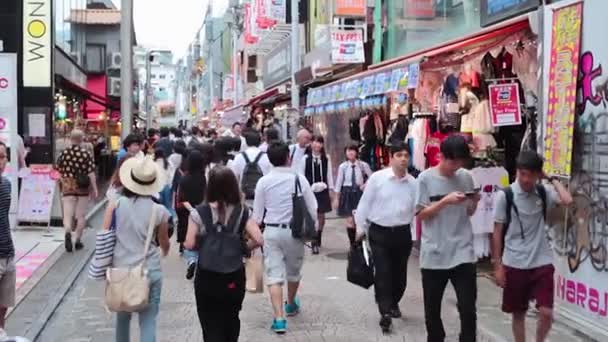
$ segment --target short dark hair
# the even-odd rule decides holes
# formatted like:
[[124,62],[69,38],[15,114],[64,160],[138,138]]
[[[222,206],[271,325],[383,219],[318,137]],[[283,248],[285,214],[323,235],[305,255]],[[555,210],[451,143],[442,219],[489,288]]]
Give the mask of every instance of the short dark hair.
[[175,132],[173,133],[176,138],[183,138],[183,131],[180,129],[175,129]]
[[135,133],[132,133],[127,136],[123,142],[123,146],[126,150],[127,149],[133,144],[143,144],[144,140],[143,136],[139,134]]
[[241,126],[241,123],[239,122],[234,122],[232,126],[232,128],[235,128],[237,126]]
[[170,132],[175,135],[175,133],[176,135],[178,131],[181,132],[181,130],[174,126],[173,126],[169,128]]
[[168,137],[170,134],[170,129],[167,127],[161,127],[160,130],[160,136],[163,137]]
[[231,169],[221,165],[218,165],[210,170],[206,191],[206,199],[208,203],[217,202],[223,204],[237,205],[241,203],[241,194],[235,174]]
[[215,150],[213,145],[209,143],[197,143],[193,145],[193,150],[200,152],[203,158],[204,163],[204,167],[205,167],[210,164],[213,160]]
[[186,143],[182,140],[177,140],[173,145],[173,149],[174,153],[182,155],[182,156],[186,154],[186,150],[187,148]]
[[150,138],[154,137],[157,134],[157,130],[154,128],[149,128],[147,131],[147,136]]
[[191,135],[194,136],[198,134],[199,132],[199,128],[196,126],[192,126],[191,129]]
[[446,138],[440,145],[440,151],[445,159],[452,160],[470,160],[471,156],[470,150],[466,140],[463,136],[459,135],[451,135]]
[[270,144],[267,151],[268,158],[273,166],[278,167],[286,166],[289,158],[289,147],[286,143],[277,141]]
[[517,158],[516,163],[516,169],[527,170],[534,172],[542,172],[544,162],[542,158],[539,154],[534,151],[522,151]]
[[248,130],[243,134],[246,142],[248,146],[257,147],[261,144],[261,137],[259,133],[255,130]]
[[273,141],[279,140],[279,132],[277,129],[273,128],[267,128],[264,132],[266,139],[267,143],[269,143]]
[[395,141],[390,147],[390,153],[391,157],[400,152],[405,151],[409,154],[407,155],[411,155],[409,147],[409,145],[402,141]]

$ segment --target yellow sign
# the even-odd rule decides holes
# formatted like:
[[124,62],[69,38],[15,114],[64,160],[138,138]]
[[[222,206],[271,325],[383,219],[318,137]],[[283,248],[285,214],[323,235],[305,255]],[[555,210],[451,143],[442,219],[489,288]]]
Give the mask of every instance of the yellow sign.
[[52,0],[24,0],[23,9],[23,81],[24,87],[50,87],[52,82],[51,65],[52,42],[51,25],[51,12]]

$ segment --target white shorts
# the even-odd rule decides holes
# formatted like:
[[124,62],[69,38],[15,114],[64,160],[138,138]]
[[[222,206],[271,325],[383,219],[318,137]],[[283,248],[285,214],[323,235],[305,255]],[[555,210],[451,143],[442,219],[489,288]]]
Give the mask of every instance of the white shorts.
[[287,229],[275,227],[270,227],[266,226],[264,233],[264,244],[263,248],[266,283],[268,285],[283,284],[285,281],[290,282],[297,282],[301,280],[301,271],[304,259],[305,247],[303,242],[293,238],[291,229]]
[[8,308],[15,305],[16,281],[16,269],[15,265],[14,258],[0,258],[0,307],[4,308]]

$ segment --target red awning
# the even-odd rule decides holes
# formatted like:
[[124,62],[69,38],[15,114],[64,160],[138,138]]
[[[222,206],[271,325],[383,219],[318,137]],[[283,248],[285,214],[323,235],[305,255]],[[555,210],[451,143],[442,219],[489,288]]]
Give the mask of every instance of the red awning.
[[528,15],[526,14],[487,28],[470,35],[439,45],[418,51],[373,65],[369,66],[368,70],[348,77],[342,78],[319,88],[320,89],[342,83],[354,79],[361,78],[381,72],[387,71],[400,65],[405,66],[421,59],[440,55],[447,52],[465,48],[488,40],[503,36],[507,36],[521,31],[529,27]]
[[60,76],[57,76],[57,79],[59,79],[61,87],[67,90],[70,90],[81,94],[87,99],[94,102],[99,104],[107,108],[114,110],[120,110],[120,104],[108,98],[103,97],[64,78]]
[[261,93],[254,97],[249,100],[249,105],[253,105],[257,104],[265,99],[279,94],[279,87],[275,87]]

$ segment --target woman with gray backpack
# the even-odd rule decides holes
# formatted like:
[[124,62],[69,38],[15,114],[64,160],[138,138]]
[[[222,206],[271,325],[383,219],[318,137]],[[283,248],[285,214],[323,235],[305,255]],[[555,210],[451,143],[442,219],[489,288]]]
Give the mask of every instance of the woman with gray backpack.
[[184,244],[187,249],[198,250],[199,260],[194,282],[197,310],[205,342],[237,342],[240,332],[240,323],[239,314],[245,294],[245,270],[243,259],[249,250],[255,249],[263,244],[262,234],[257,224],[250,217],[248,208],[244,204],[236,177],[230,169],[224,166],[217,166],[210,171],[206,192],[206,201],[192,210],[190,214],[186,239]]

